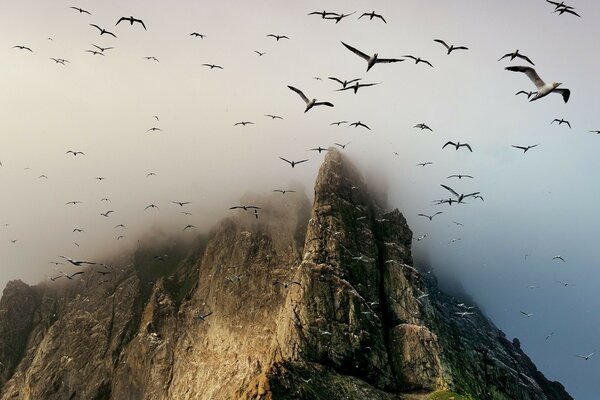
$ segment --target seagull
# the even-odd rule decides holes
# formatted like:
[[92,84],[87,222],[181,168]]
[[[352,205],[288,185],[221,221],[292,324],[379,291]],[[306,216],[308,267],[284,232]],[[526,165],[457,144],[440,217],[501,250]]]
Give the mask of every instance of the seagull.
[[105,34],[110,35],[116,38],[117,36],[115,34],[104,29],[95,24],[89,24],[92,26],[96,28],[100,31],[100,35],[101,35]]
[[427,234],[423,234],[423,235],[417,238],[417,241],[420,241],[424,239],[428,236]]
[[44,174],[41,175],[37,178],[43,178],[48,179],[48,177]]
[[463,226],[465,225],[459,222],[453,221],[452,221],[455,225],[459,226]]
[[283,120],[283,118],[281,116],[269,114],[264,115],[267,117],[269,117],[274,120],[275,119],[279,119]]
[[195,318],[196,319],[198,319],[202,321],[205,321],[205,318],[213,314],[212,310],[211,312],[207,312],[209,313],[203,315],[199,313]]
[[420,123],[416,125],[412,128],[419,128],[420,130],[424,130],[426,129],[433,132],[433,130],[428,126],[424,123]]
[[149,129],[145,132],[153,131],[154,132],[158,131],[162,131],[162,129],[157,127],[153,127]]
[[249,121],[241,121],[236,123],[232,126],[235,126],[240,125],[245,126],[249,124],[254,124],[253,122]]
[[564,286],[565,287],[571,286],[575,286],[575,285],[570,283],[559,281],[555,281],[558,283]]
[[129,21],[131,26],[133,26],[134,22],[136,22],[142,25],[142,26],[146,31],[146,27],[144,23],[141,19],[133,18],[135,17],[132,16],[128,17],[122,17],[119,19],[115,25],[115,26],[119,24],[122,21]]
[[85,155],[85,153],[80,151],[74,151],[70,150],[65,153],[65,154],[69,154],[70,153],[74,155],[72,156],[77,156],[78,154]]
[[67,279],[72,280],[74,276],[85,273],[83,272],[85,271],[79,271],[74,273],[70,275],[69,275],[64,272],[59,270],[58,272],[59,272],[64,275]]
[[455,177],[459,179],[466,178],[474,178],[473,176],[469,175],[458,174],[455,174],[448,176],[447,179]]
[[355,84],[351,86],[347,86],[337,90],[338,91],[353,90],[354,92],[355,95],[360,87],[368,87],[380,84],[378,83],[366,83],[364,84],[356,82]]
[[75,7],[70,7],[70,9],[73,9],[77,11],[81,14],[81,13],[85,13],[89,15],[93,15],[90,12],[85,10],[81,8]]
[[584,359],[587,361],[590,358],[596,353],[594,352],[591,353],[585,356],[579,355],[575,355],[576,357]]
[[363,127],[369,130],[372,130],[368,126],[360,121],[355,122],[348,125],[350,126],[354,126],[355,128],[359,126]]
[[317,15],[321,16],[322,19],[324,19],[328,16],[332,15],[333,16],[337,16],[340,14],[333,12],[329,12],[325,11],[319,12],[321,11],[313,11],[315,12],[311,12],[307,15]]
[[110,210],[104,213],[100,213],[100,215],[105,217],[109,217],[109,214],[115,211],[111,210]]
[[265,55],[266,53],[267,52],[262,52],[254,50],[255,53],[259,55],[259,57]]
[[117,225],[113,228],[121,228],[126,229],[126,226],[124,224],[120,224],[118,225]]
[[330,123],[330,125],[335,125],[340,126],[341,124],[348,123],[348,121],[344,121],[346,120],[343,121],[339,121]]
[[315,106],[323,105],[331,107],[335,107],[332,103],[328,102],[319,102],[315,99],[310,100],[306,97],[302,91],[292,86],[287,85],[289,89],[295,92],[305,101],[306,105],[305,113]]
[[458,142],[455,143],[451,141],[449,141],[443,145],[442,149],[449,145],[450,145],[454,146],[457,151],[460,147],[464,147],[463,146],[467,148],[472,152],[472,149],[470,145],[466,143],[462,143]]
[[91,50],[85,50],[85,52],[89,52],[93,54],[91,55],[99,55],[104,56],[104,53],[99,51]]
[[53,57],[49,58],[54,61],[56,61],[54,62],[62,65],[66,65],[65,63],[70,61],[63,59],[51,58]]
[[182,208],[185,205],[192,203],[190,202],[183,202],[175,201],[171,201],[172,203],[180,205]]
[[327,148],[323,148],[319,146],[319,147],[306,150],[308,151],[318,151],[319,153],[319,154],[323,151],[328,151],[328,149]]
[[343,149],[345,149],[345,148],[349,143],[350,145],[350,142],[344,143],[346,144],[341,144],[336,142],[336,143],[333,144],[336,145]]
[[591,133],[600,134],[600,130],[590,130],[589,132]]
[[567,6],[568,7],[563,6],[562,8],[559,8],[554,11],[555,12],[559,12],[559,15],[561,15],[566,12],[567,13],[574,15],[578,17],[582,17],[571,8],[573,7]]
[[183,230],[184,231],[188,229],[196,228],[196,226],[189,224],[185,226]]
[[16,45],[12,47],[15,48],[23,50],[27,50],[31,52],[32,52],[34,51],[30,48],[26,46],[20,45]]
[[527,97],[527,99],[530,99],[530,97],[536,94],[537,94],[537,92],[531,91],[527,92],[522,90],[518,92],[514,95],[525,94]]
[[341,84],[343,88],[346,88],[346,86],[354,82],[361,80],[361,78],[357,78],[350,80],[342,80],[335,77],[328,77],[328,79],[335,81]]
[[534,315],[533,313],[529,313],[522,311],[519,312],[524,315],[528,318],[529,318]]
[[159,62],[159,61],[156,57],[152,56],[144,56],[143,58],[147,60],[153,60],[157,62]]
[[460,238],[454,238],[448,243],[455,243],[457,241],[463,240]]
[[545,339],[546,341],[556,333],[552,332],[548,334]]
[[342,19],[352,15],[356,13],[356,11],[353,12],[348,14],[343,14],[343,13],[336,16],[329,17],[325,17],[325,19],[335,20],[337,25]]
[[199,37],[202,39],[206,37],[206,35],[195,32],[194,32],[190,34],[190,36]]
[[284,35],[282,35],[268,34],[267,37],[272,37],[276,39],[276,41],[279,41],[281,39],[287,39],[289,40],[290,38]]
[[564,1],[561,1],[560,3],[549,0],[545,0],[549,3],[555,6],[555,9],[558,9],[562,7],[567,8],[572,8],[572,7],[565,4]]
[[66,260],[73,265],[77,266],[81,266],[84,264],[90,265],[94,265],[97,263],[80,260],[76,260],[66,256],[60,256],[60,258],[62,258]]
[[83,233],[84,231],[84,230],[77,228],[76,228],[72,230],[74,231],[72,232]]
[[157,174],[153,172],[151,172],[147,174],[146,177],[155,176],[157,176]]
[[210,67],[211,70],[215,68],[220,69],[224,69],[222,66],[214,64],[208,64],[206,63],[201,65],[205,66]]
[[416,164],[416,166],[420,166],[424,167],[428,165],[432,165],[434,163],[430,162],[422,162],[424,163],[420,163]]
[[558,255],[555,256],[551,259],[556,260],[560,260],[564,262],[566,262],[564,258],[562,256]]
[[362,58],[367,61],[367,72],[377,63],[391,63],[404,61],[404,59],[388,59],[378,58],[378,54],[376,53],[372,56],[368,56],[368,55],[349,45],[343,42],[341,42],[345,47]]
[[274,192],[278,192],[282,194],[289,193],[294,193],[297,191],[293,190],[286,190],[276,189],[272,191]]
[[292,169],[293,167],[294,169],[295,165],[308,161],[308,159],[306,159],[298,161],[290,161],[282,157],[278,157],[282,160],[286,162],[291,165]]
[[451,188],[447,186],[442,184],[441,186],[456,196],[458,200],[457,201],[458,203],[462,203],[462,199],[463,201],[465,198],[478,195],[481,192],[475,192],[468,194],[459,194]]
[[429,61],[419,58],[421,57],[417,57],[410,55],[405,55],[402,57],[410,58],[414,60],[415,60],[415,64],[422,63],[426,64],[433,68],[433,66]]
[[71,201],[64,204],[67,205],[71,204],[73,205],[80,204],[83,202],[81,201]]
[[360,19],[365,16],[369,16],[369,20],[371,20],[374,18],[378,18],[382,20],[383,22],[387,24],[387,22],[382,15],[374,13],[376,12],[374,11],[370,12],[372,13],[364,13],[357,19]]
[[146,210],[150,208],[154,208],[158,210],[159,210],[159,207],[153,204],[151,204],[147,206],[143,209]]
[[554,82],[547,84],[542,80],[534,69],[530,67],[526,66],[509,66],[504,69],[515,72],[521,72],[526,74],[529,78],[536,86],[538,90],[537,94],[532,98],[531,97],[530,101],[534,101],[540,98],[544,97],[550,93],[555,92],[561,94],[565,103],[567,103],[569,99],[570,95],[570,89],[558,89],[558,85],[559,86],[563,84],[561,83]]
[[431,221],[433,218],[434,217],[438,215],[444,213],[442,212],[437,212],[432,215],[428,215],[420,213],[419,212],[418,216],[422,216],[427,218]]
[[523,153],[525,153],[532,148],[533,148],[539,145],[539,142],[538,144],[526,146],[520,146],[512,145],[511,147],[523,150]]
[[510,61],[512,61],[516,58],[520,58],[528,62],[532,65],[535,65],[528,57],[522,54],[520,54],[518,48],[516,51],[512,53],[508,53],[501,57],[501,58],[497,60],[500,61],[505,58],[510,57]]
[[457,50],[468,50],[468,48],[464,46],[458,46],[450,45],[450,46],[446,44],[443,40],[439,39],[434,39],[434,42],[437,42],[443,45],[447,50],[447,54],[449,55],[452,51]]
[[244,209],[242,210],[248,211],[249,209],[253,209],[257,210],[262,208],[261,207],[250,205],[242,205],[238,206],[234,206],[229,208],[230,210],[235,209]]
[[555,119],[550,123],[553,124],[554,122],[558,122],[559,127],[563,123],[569,126],[570,129],[571,127],[570,122],[561,118],[562,119]]
[[114,47],[108,47],[104,48],[93,44],[91,45],[95,47],[98,49],[102,52],[106,51],[104,50],[114,49]]

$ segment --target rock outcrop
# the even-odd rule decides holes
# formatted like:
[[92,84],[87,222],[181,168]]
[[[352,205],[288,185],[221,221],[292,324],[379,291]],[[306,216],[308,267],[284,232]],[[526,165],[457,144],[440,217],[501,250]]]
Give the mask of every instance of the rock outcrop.
[[439,291],[434,277],[414,269],[411,252],[412,233],[399,210],[387,212],[376,204],[357,171],[338,151],[330,150],[318,175],[312,209],[302,195],[250,200],[263,202],[260,218],[244,213],[221,222],[208,236],[188,245],[172,243],[161,248],[139,248],[127,266],[115,268],[109,283],[90,273],[71,285],[44,284],[32,287],[20,282],[9,283],[0,302],[0,399],[428,399],[433,393],[468,399],[553,400],[572,399],[559,383],[548,381],[521,350],[517,340],[511,342],[479,310],[461,317],[453,299]]

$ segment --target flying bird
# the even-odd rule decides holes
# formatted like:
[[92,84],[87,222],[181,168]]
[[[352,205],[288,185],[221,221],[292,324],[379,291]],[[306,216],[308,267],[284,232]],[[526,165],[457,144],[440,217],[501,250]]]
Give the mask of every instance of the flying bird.
[[378,54],[376,53],[372,56],[368,56],[368,55],[349,45],[343,42],[341,42],[346,48],[365,60],[367,61],[367,73],[376,63],[391,63],[404,61],[404,59],[390,59],[378,58]]
[[153,172],[151,172],[147,174],[146,177],[155,176],[157,176],[157,174]]
[[267,117],[269,117],[274,120],[275,119],[284,119],[281,116],[269,114],[264,115]]
[[536,145],[523,146],[519,146],[513,145],[510,147],[516,148],[524,151],[522,152],[525,153],[532,148],[536,147],[540,144],[534,144]]
[[84,231],[84,230],[77,228],[76,228],[72,230],[74,231],[72,232],[83,233]]
[[66,154],[70,154],[70,153],[74,155],[72,156],[77,156],[78,154],[85,155],[85,153],[80,151],[74,151],[70,150],[65,153]]
[[466,178],[474,178],[473,176],[469,175],[458,174],[455,174],[448,176],[447,179],[455,177],[459,179]]
[[248,211],[249,209],[253,209],[257,210],[261,209],[261,207],[250,205],[242,205],[238,206],[234,206],[229,208],[230,210],[235,209],[243,209],[244,211]]
[[564,1],[561,1],[560,3],[553,1],[549,0],[545,0],[549,3],[555,6],[555,10],[563,7],[568,8],[573,8],[570,6],[566,5]]
[[115,34],[104,29],[95,24],[89,24],[92,26],[96,28],[100,31],[100,35],[106,34],[109,35],[113,36],[113,37],[117,38],[117,36]]
[[99,51],[93,50],[85,50],[85,52],[89,52],[93,54],[91,55],[99,55],[104,56],[104,53]]
[[175,201],[171,201],[172,203],[180,205],[182,208],[185,205],[192,203],[190,202],[183,202]]
[[300,286],[302,285],[298,282],[296,281],[287,282],[289,281],[283,282],[281,282],[277,280],[273,282],[273,285],[277,285],[279,284],[283,285],[283,287],[287,289],[289,287],[294,284]]
[[440,39],[434,39],[434,42],[437,42],[443,45],[447,50],[447,54],[449,55],[452,51],[457,50],[468,50],[468,48],[464,46],[458,46],[450,45],[450,47],[447,43]]
[[520,58],[528,62],[532,65],[535,65],[528,57],[520,53],[519,52],[518,48],[516,51],[512,53],[508,53],[502,56],[498,61],[500,61],[505,58],[510,57],[510,61],[512,61],[516,58]]
[[569,126],[570,129],[571,127],[571,126],[570,122],[561,118],[562,119],[555,119],[550,123],[552,124],[557,121],[559,126],[564,123],[565,124]]
[[16,45],[12,47],[15,48],[23,50],[27,50],[31,52],[32,52],[34,51],[30,48],[26,46],[20,45]]
[[249,124],[254,124],[253,122],[249,121],[241,121],[236,123],[232,126],[235,126],[240,125],[245,126]]
[[299,161],[290,161],[282,157],[278,157],[282,160],[291,165],[292,168],[296,167],[294,166],[296,165],[308,161],[308,159],[304,159]]
[[133,26],[134,22],[136,22],[142,25],[142,26],[146,31],[146,27],[143,21],[132,16],[128,17],[121,17],[114,26],[118,25],[121,21],[129,21],[131,26]]
[[308,151],[318,151],[319,153],[319,154],[323,151],[328,151],[328,149],[327,148],[323,148],[319,146],[319,147],[306,150]]
[[157,57],[151,56],[144,56],[143,58],[147,60],[152,60],[158,62],[159,62],[159,59],[155,58]]
[[324,19],[329,16],[338,16],[339,14],[334,12],[320,11],[313,11],[315,12],[311,12],[307,15],[317,15],[321,16],[322,19]]
[[561,15],[565,13],[571,14],[581,18],[581,16],[570,7],[571,6],[567,7],[563,6],[563,7],[557,9],[553,12],[558,12],[560,16]]
[[190,34],[190,36],[199,37],[202,39],[206,37],[206,35],[195,32],[194,32]]
[[558,89],[558,85],[559,86],[563,84],[561,83],[554,82],[547,84],[542,80],[534,69],[530,67],[526,66],[510,66],[505,68],[506,70],[514,72],[521,72],[526,74],[529,78],[535,85],[537,87],[538,91],[536,95],[529,100],[534,101],[547,95],[553,92],[561,94],[565,103],[567,103],[569,99],[570,95],[570,89]]
[[420,166],[424,167],[428,165],[432,165],[434,163],[432,162],[422,162],[424,163],[420,163],[416,164],[416,166]]
[[287,85],[289,89],[295,92],[303,99],[306,104],[305,113],[315,106],[323,105],[331,107],[335,107],[332,103],[328,102],[317,102],[317,99],[314,99],[310,100],[306,97],[302,91],[292,86]]
[[451,188],[447,186],[442,184],[441,186],[452,193],[453,194],[457,197],[457,201],[455,202],[461,203],[465,198],[475,196],[479,194],[481,192],[475,192],[468,194],[460,194]]
[[288,36],[282,35],[268,34],[267,37],[272,37],[276,39],[276,41],[279,41],[281,39],[291,39]]
[[115,211],[111,210],[110,210],[104,213],[100,213],[100,215],[105,217],[109,217],[109,214]]
[[90,265],[94,265],[97,263],[80,260],[76,260],[66,256],[60,256],[60,258],[62,258],[66,260],[73,265],[77,266],[81,266],[84,264]]
[[575,355],[576,357],[584,359],[587,361],[588,360],[596,353],[594,352],[593,352],[589,354],[584,356],[580,355]]
[[184,231],[188,229],[190,229],[197,228],[193,225],[189,224],[185,226],[183,230]]
[[205,321],[205,318],[213,314],[213,312],[212,311],[205,314],[200,314],[200,313],[194,318],[197,319],[198,319],[202,321]]
[[382,20],[383,22],[387,24],[387,22],[382,15],[375,13],[375,11],[370,12],[372,13],[364,13],[360,16],[357,18],[360,19],[365,16],[369,16],[369,20],[373,20],[373,18],[378,18]]
[[82,203],[81,201],[72,201],[65,203],[65,205],[69,205],[70,204],[74,205]]
[[106,51],[107,50],[114,49],[114,47],[108,47],[104,48],[93,44],[91,45],[95,47],[98,49],[102,52]]
[[67,65],[64,63],[68,63],[69,61],[65,59],[61,59],[53,58],[51,57],[50,59],[54,61],[55,61],[55,63],[63,65]]
[[276,189],[272,191],[274,192],[278,192],[282,194],[289,193],[293,193],[297,191],[293,190],[286,190]]
[[433,66],[429,61],[419,58],[421,57],[417,57],[410,55],[404,55],[403,57],[409,58],[415,60],[415,64],[422,63],[426,64],[433,68]]
[[420,213],[417,215],[420,216],[425,217],[429,219],[431,222],[433,218],[438,215],[444,213],[442,212],[437,212],[432,215],[428,215]]
[[342,121],[338,121],[330,123],[330,125],[334,125],[339,126],[342,124],[348,123],[348,121],[344,121],[346,120]]
[[259,55],[259,57],[260,57],[266,54],[266,52],[262,52],[255,50],[254,51],[255,53]]
[[562,256],[558,255],[555,256],[551,259],[556,260],[560,260],[564,262],[566,262],[564,258]]
[[353,90],[355,95],[357,93],[359,88],[364,87],[368,87],[380,84],[378,83],[362,83],[356,82],[354,85],[348,86],[342,88],[337,90],[338,91]]
[[450,145],[454,146],[457,151],[460,147],[465,147],[469,149],[470,152],[472,152],[472,149],[470,145],[466,143],[462,143],[458,142],[455,143],[451,141],[449,141],[443,145],[442,149],[449,145]]
[[421,130],[425,130],[425,129],[433,132],[433,130],[428,126],[424,123],[420,123],[416,125],[412,128],[419,128]]
[[525,311],[520,311],[520,313],[524,315],[528,318],[529,318],[535,314],[524,312]]
[[157,127],[153,127],[149,129],[145,132],[150,132],[150,131],[154,132],[158,131],[162,131],[162,129]]
[[372,129],[365,124],[360,121],[356,121],[358,122],[350,123],[349,126],[350,126],[356,127],[355,128],[360,126],[365,128],[369,130],[371,130]]
[[357,78],[349,80],[342,80],[338,78],[334,77],[328,77],[328,79],[335,81],[341,84],[342,86],[342,88],[346,88],[346,86],[354,82],[361,80],[361,78]]
[[74,273],[70,275],[65,273],[65,272],[59,270],[58,272],[59,272],[64,275],[67,279],[72,280],[74,276],[76,276],[84,273],[84,271],[79,271]]
[[220,69],[224,69],[222,66],[214,64],[210,64],[206,63],[201,65],[205,66],[210,67],[211,70],[215,68]]
[[349,143],[350,145],[350,142],[344,143],[346,144],[341,144],[336,142],[336,143],[333,144],[336,145],[343,149],[345,149],[345,148]]
[[83,13],[90,15],[93,15],[90,12],[81,8],[76,7],[73,6],[69,8],[72,9],[73,9],[79,12],[80,14]]
[[147,206],[143,209],[146,210],[150,208],[154,208],[158,210],[159,210],[159,207],[154,204],[151,204]]
[[353,12],[348,14],[343,14],[343,13],[336,16],[333,16],[325,17],[325,19],[333,20],[337,21],[335,22],[336,24],[338,23],[343,19],[356,13],[356,11]]
[[121,228],[126,229],[126,226],[123,224],[119,224],[114,227],[115,228]]

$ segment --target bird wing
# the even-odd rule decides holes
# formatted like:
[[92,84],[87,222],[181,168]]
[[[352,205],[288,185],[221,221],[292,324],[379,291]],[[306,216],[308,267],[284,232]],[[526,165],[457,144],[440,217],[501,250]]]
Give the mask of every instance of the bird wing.
[[332,103],[328,102],[316,102],[315,101],[314,106],[323,105],[331,107],[335,107],[334,106]]
[[295,92],[307,103],[311,102],[309,100],[302,91],[292,86],[288,85],[288,88]]
[[468,50],[468,47],[462,46],[457,46],[452,49],[454,50]]
[[456,144],[454,142],[450,141],[449,141],[443,145],[442,149],[446,147],[447,145],[451,145],[456,146]]
[[387,24],[387,22],[382,15],[375,14],[374,16],[381,19],[383,22]]
[[512,147],[523,150],[524,151],[526,151],[527,148],[523,146],[517,146],[513,145],[510,147]]
[[425,60],[421,60],[421,62],[426,64],[432,67],[434,67],[430,62]]
[[298,164],[303,163],[309,160],[307,159],[303,159],[305,160],[296,161],[295,164]]
[[376,61],[376,63],[390,63],[406,61],[403,59],[396,59],[392,58],[386,59],[382,58],[378,58]]
[[415,56],[409,55],[403,55],[402,57],[410,58],[414,60],[418,60],[417,59]]
[[447,186],[442,184],[441,186],[452,193],[453,194],[457,197],[461,196],[455,191],[451,188]]
[[[370,57],[366,54],[351,46],[343,42],[341,42],[345,47],[362,58],[368,61]],[[363,15],[365,15],[364,13]]]
[[432,215],[434,216],[444,213],[442,212],[437,212]]
[[94,24],[89,24],[92,26],[96,28],[101,31],[102,31],[102,27],[101,29],[98,25]]
[[467,147],[472,153],[472,149],[470,145],[465,143],[466,144],[461,144],[457,147],[464,147],[462,146]]
[[515,55],[519,58],[523,59],[533,65],[535,65],[527,56],[519,54]]
[[499,59],[497,60],[499,61],[507,57],[513,56],[512,55],[512,53],[508,53],[504,55]]
[[124,20],[127,21],[130,19],[123,17],[121,17],[117,22],[115,25],[115,26],[117,25],[122,21]]
[[555,89],[554,92],[561,94],[565,103],[567,103],[569,99],[570,95],[570,90],[568,89]]
[[509,66],[504,69],[515,72],[520,72],[525,73],[530,80],[535,84],[538,89],[542,88],[546,83],[541,79],[537,73],[533,68],[526,66]]
[[428,218],[429,218],[431,217],[425,214],[420,213],[416,215],[421,216]]
[[439,39],[434,39],[434,42],[437,42],[441,44],[448,49],[451,47],[447,45],[443,40]]
[[474,192],[469,194],[463,195],[463,199],[464,198],[475,196],[479,194],[481,192]]
[[282,157],[279,157],[280,159],[290,164],[292,164],[292,162]]
[[134,19],[134,22],[137,22],[141,24],[145,30],[147,30],[145,25],[143,21],[140,19]]
[[345,83],[340,80],[340,79],[333,77],[328,77],[328,79],[336,81],[341,84]]
[[113,37],[117,38],[117,37],[114,33],[107,31],[104,32],[106,33],[113,36]]

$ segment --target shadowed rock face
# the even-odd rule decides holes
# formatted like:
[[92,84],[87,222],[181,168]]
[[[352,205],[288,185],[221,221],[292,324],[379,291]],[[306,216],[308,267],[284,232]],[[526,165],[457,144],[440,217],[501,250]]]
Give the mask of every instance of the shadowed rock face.
[[[413,268],[411,252],[412,233],[400,211],[385,212],[375,203],[354,167],[337,150],[330,150],[316,180],[313,208],[299,193],[246,199],[262,206],[259,219],[243,211],[215,227],[208,238],[183,247],[138,250],[130,265],[119,269],[108,284],[87,273],[84,280],[66,286],[40,285],[32,288],[20,282],[9,283],[0,302],[0,399],[426,399],[433,391],[446,391],[478,399],[537,400],[571,399],[560,384],[546,380],[516,343],[512,343],[479,312],[461,318],[456,313],[462,310],[449,297],[439,292],[434,278]],[[169,253],[168,259],[159,262],[151,255]],[[213,312],[203,322],[195,316]]]

